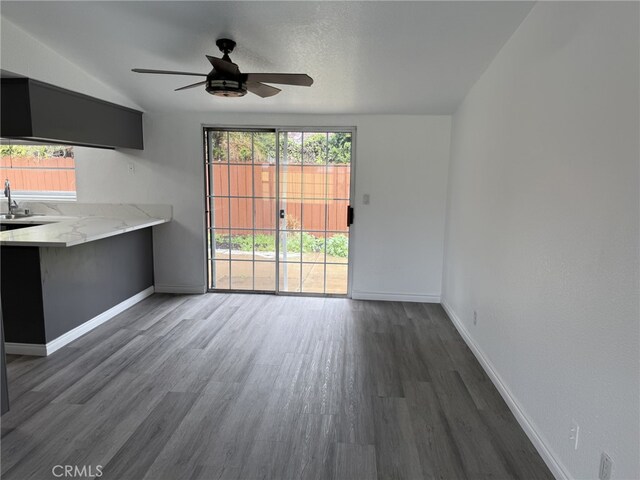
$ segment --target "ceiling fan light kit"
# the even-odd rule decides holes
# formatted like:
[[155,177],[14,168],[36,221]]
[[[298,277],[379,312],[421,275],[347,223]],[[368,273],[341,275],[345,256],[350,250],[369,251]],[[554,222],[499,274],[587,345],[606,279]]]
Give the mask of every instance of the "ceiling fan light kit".
[[246,85],[236,81],[231,80],[211,79],[207,79],[205,90],[212,95],[228,97],[239,97],[244,96],[247,92]]
[[274,73],[255,73],[243,74],[237,65],[231,61],[229,55],[233,50],[236,44],[232,39],[221,38],[216,41],[217,46],[223,54],[222,58],[206,55],[213,68],[208,74],[162,70],[158,70],[134,68],[132,72],[141,73],[198,76],[206,77],[206,80],[178,88],[177,91],[193,88],[204,85],[207,92],[215,96],[228,97],[241,97],[250,92],[263,98],[275,95],[282,90],[266,83],[302,86],[309,86],[313,85],[313,79],[306,74]]

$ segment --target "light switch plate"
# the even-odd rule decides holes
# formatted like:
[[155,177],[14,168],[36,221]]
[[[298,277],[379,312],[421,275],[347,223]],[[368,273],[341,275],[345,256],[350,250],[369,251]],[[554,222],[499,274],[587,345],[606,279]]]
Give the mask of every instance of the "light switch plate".
[[574,450],[577,450],[579,445],[579,438],[580,428],[576,421],[574,420],[573,419],[571,426],[569,438],[573,443]]

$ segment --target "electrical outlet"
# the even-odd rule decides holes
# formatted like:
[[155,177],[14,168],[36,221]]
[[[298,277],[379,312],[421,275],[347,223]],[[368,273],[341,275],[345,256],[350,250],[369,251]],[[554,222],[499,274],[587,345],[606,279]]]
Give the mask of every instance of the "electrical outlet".
[[477,325],[477,312],[478,311],[474,310],[473,315],[473,322],[474,326]]
[[574,446],[574,450],[578,450],[579,440],[579,426],[575,420],[573,420],[571,424],[569,439],[572,440],[573,446]]
[[599,480],[610,480],[613,466],[613,463],[610,457],[604,452],[602,452],[601,457],[600,467],[599,474]]
[[363,204],[365,205],[369,205],[370,203],[370,195],[368,194],[364,194],[363,197]]

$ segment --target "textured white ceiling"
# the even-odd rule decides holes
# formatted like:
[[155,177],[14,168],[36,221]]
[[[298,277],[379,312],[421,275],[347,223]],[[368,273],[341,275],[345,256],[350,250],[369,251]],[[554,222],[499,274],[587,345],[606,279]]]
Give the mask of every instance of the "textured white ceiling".
[[[532,2],[128,2],[22,2],[2,1],[0,5],[2,15],[70,60],[149,110],[166,110],[309,113],[394,113],[445,114],[452,113],[470,88],[531,9]],[[240,99],[214,98],[201,89],[173,92],[174,88],[195,82],[198,78],[134,74],[129,70],[133,67],[207,72],[211,69],[204,54],[220,56],[214,40],[228,36],[239,43],[231,57],[244,72],[277,72],[308,73],[316,80],[311,88],[287,86],[275,97],[263,99],[250,94]]]

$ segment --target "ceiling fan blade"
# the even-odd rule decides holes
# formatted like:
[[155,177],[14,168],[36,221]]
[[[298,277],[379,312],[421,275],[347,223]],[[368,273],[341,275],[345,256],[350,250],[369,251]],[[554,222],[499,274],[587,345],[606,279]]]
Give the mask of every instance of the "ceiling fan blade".
[[188,85],[175,89],[175,91],[179,91],[192,88],[203,85],[207,83],[206,79],[205,81],[203,81]]
[[313,83],[313,79],[309,76],[305,74],[270,73],[250,73],[246,75],[246,82],[259,82],[281,84],[304,86],[311,86]]
[[237,65],[231,62],[229,62],[219,58],[206,55],[207,58],[216,71],[221,73],[225,73],[231,75],[239,75],[240,71]]
[[207,74],[188,72],[161,70],[148,69],[134,68],[132,72],[140,73],[161,74],[181,75],[196,76],[202,76],[206,77]]
[[282,91],[275,87],[274,87],[260,83],[254,82],[247,82],[246,85],[248,91],[257,95],[263,98],[269,97],[277,94]]

